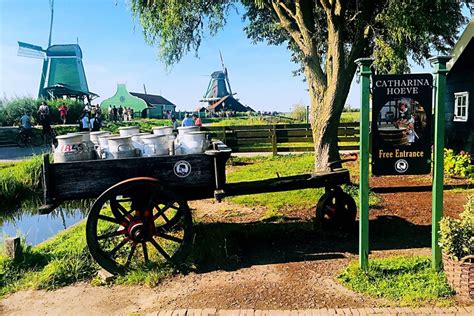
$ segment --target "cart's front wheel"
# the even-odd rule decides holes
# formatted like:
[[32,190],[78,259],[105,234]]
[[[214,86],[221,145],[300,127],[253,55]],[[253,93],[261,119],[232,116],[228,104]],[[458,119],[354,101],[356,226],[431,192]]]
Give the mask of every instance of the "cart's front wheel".
[[191,235],[192,222],[189,208],[186,202],[162,187],[156,179],[150,178],[135,178],[118,183],[107,190],[96,200],[91,209],[87,221],[86,232],[87,242],[91,254],[101,267],[114,274],[120,273],[143,266],[151,266],[169,261],[178,262],[184,259]]
[[357,210],[356,204],[353,198],[347,193],[343,192],[341,188],[337,187],[328,190],[320,198],[316,207],[316,219],[320,224],[334,226],[345,229],[349,228],[354,224]]

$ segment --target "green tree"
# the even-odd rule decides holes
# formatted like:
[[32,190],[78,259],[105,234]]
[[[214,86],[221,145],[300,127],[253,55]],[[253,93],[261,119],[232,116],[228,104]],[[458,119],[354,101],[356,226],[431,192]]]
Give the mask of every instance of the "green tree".
[[301,121],[306,121],[306,105],[299,103],[295,104],[294,104],[292,108],[291,115],[292,118]]
[[310,120],[314,140],[315,158],[315,170],[324,170],[328,161],[339,160],[337,144],[337,130],[340,118],[356,68],[354,61],[359,58],[373,55],[376,59],[374,66],[379,72],[388,73],[408,71],[408,56],[412,57],[414,61],[420,63],[428,57],[432,51],[446,53],[454,43],[457,29],[467,21],[462,14],[460,1],[440,0],[313,0],[186,0],[130,0],[132,12],[139,20],[148,43],[159,46],[160,56],[168,66],[179,61],[183,55],[191,51],[197,52],[207,30],[212,36],[225,25],[228,13],[240,3],[245,10],[244,17],[247,23],[244,29],[252,42],[264,41],[273,45],[286,44],[293,53],[293,60],[300,65],[299,72],[305,76],[310,96]]

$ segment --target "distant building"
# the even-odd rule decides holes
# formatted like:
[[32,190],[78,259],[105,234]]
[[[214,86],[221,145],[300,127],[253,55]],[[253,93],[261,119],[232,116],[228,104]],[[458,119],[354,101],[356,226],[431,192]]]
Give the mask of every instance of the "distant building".
[[207,113],[215,114],[219,112],[231,111],[234,112],[254,112],[253,109],[240,103],[238,99],[234,98],[234,94],[232,91],[229,81],[227,69],[223,63],[223,71],[216,71],[211,74],[211,78],[204,96],[200,101],[209,103],[206,109]]
[[474,19],[472,19],[454,47],[452,53],[452,58],[448,65],[447,83],[445,107],[446,145],[447,148],[451,148],[457,151],[463,150],[469,152],[474,156],[474,71]]
[[130,94],[141,99],[147,103],[147,112],[145,117],[154,118],[166,118],[168,111],[172,115],[174,115],[176,107],[174,104],[165,98],[159,95],[145,94],[141,93],[131,92]]
[[163,118],[163,113],[167,113],[169,111],[174,114],[176,106],[172,103],[163,97],[158,95],[146,94],[132,92],[128,92],[125,84],[117,84],[117,90],[114,96],[101,102],[101,108],[107,108],[114,105],[118,108],[120,106],[134,109],[134,117]]

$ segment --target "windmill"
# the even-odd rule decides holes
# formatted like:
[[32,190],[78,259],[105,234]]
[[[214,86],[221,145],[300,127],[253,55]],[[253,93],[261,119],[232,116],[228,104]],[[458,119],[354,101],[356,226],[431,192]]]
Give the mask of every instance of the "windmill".
[[211,78],[204,96],[199,102],[206,102],[210,105],[206,109],[211,112],[223,111],[228,110],[237,112],[241,112],[254,111],[248,107],[241,104],[238,100],[233,97],[236,94],[232,92],[230,84],[227,67],[225,66],[223,57],[221,51],[219,51],[220,58],[222,67],[222,71],[215,71],[211,74]]
[[51,16],[48,43],[46,50],[40,46],[23,42],[19,42],[18,56],[32,58],[43,59],[43,64],[38,95],[39,98],[47,98],[74,97],[82,100],[87,99],[88,102],[97,95],[89,91],[82,61],[82,50],[78,44],[63,44],[51,45],[54,10],[54,0],[50,0]]

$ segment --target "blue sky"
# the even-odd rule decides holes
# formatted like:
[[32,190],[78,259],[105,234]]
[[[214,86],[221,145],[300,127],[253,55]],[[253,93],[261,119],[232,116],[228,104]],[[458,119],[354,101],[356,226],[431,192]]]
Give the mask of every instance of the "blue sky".
[[[241,102],[261,111],[289,111],[294,104],[299,103],[309,105],[309,97],[302,77],[294,77],[291,72],[298,67],[290,61],[290,54],[284,46],[275,47],[264,44],[251,44],[242,29],[243,23],[238,13],[232,13],[228,20],[228,24],[214,37],[207,36],[203,41],[197,59],[193,52],[184,57],[181,62],[167,71],[164,64],[157,58],[157,49],[146,44],[140,26],[133,19],[126,0],[55,0],[55,9],[52,44],[74,43],[78,40],[83,52],[83,61],[90,90],[100,95],[98,102],[114,94],[117,83],[126,83],[129,91],[142,92],[144,83],[148,93],[162,95],[178,106],[182,110],[190,110],[195,108],[206,89],[211,72],[221,69],[219,57],[219,48],[222,52],[229,74],[232,88]],[[0,96],[7,97],[30,95],[36,96],[38,88],[42,61],[17,56],[17,40],[46,47],[47,45],[50,17],[48,0],[0,0]],[[359,88],[354,81],[347,102],[354,107],[358,106]]]

